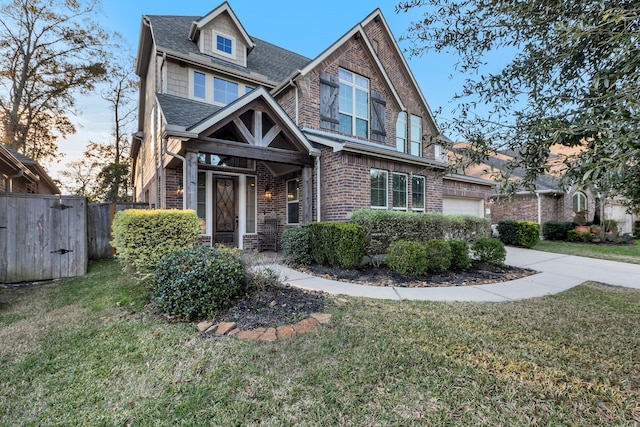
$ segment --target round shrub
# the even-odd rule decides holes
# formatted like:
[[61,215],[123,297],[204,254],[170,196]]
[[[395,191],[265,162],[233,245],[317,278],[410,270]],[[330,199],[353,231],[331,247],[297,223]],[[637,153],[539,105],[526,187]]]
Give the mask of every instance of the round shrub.
[[579,238],[579,236],[578,232],[574,229],[570,229],[572,230],[568,230],[566,234],[566,240],[570,242],[574,242],[578,240]]
[[472,247],[472,250],[474,254],[474,258],[479,262],[485,264],[502,266],[506,257],[506,250],[504,245],[500,240],[491,238],[482,238],[475,241]]
[[591,242],[592,236],[591,232],[585,231],[587,232],[583,232],[582,237],[582,241],[586,243],[587,243]]
[[307,265],[311,263],[313,259],[311,252],[311,243],[309,229],[305,227],[296,227],[287,229],[283,232],[282,241],[283,251],[287,264],[294,266]]
[[467,241],[457,240],[452,240],[448,242],[451,252],[451,268],[455,270],[465,270],[469,268],[471,264],[471,261],[469,253],[469,247]]
[[194,320],[213,315],[216,311],[230,306],[234,299],[243,294],[246,289],[246,268],[237,250],[220,247],[212,248],[200,247],[176,251],[164,257],[160,262],[153,275],[154,286],[152,300],[158,308],[167,314],[187,320]]
[[427,260],[425,248],[421,243],[412,241],[400,240],[392,243],[389,247],[387,257],[385,261],[392,271],[401,274],[413,276],[419,276],[425,274],[427,267]]
[[450,246],[446,241],[433,239],[435,240],[429,240],[424,243],[427,265],[427,271],[440,272],[448,270],[451,266],[451,260],[452,256]]

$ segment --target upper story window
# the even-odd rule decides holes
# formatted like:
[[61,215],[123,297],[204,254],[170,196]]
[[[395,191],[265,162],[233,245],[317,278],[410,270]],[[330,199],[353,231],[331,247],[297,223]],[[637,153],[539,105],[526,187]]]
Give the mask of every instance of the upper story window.
[[214,77],[214,94],[213,98],[214,102],[226,105],[232,102],[238,98],[238,84],[230,81],[225,80],[220,78]]
[[226,54],[231,56],[233,52],[233,39],[227,36],[219,34],[214,33],[216,50],[220,53]]
[[397,151],[401,152],[406,153],[407,147],[406,149],[407,133],[407,114],[404,112],[400,112],[397,119],[396,124],[396,145]]
[[196,98],[206,99],[206,74],[194,71],[193,76],[193,93]]
[[411,115],[410,120],[410,143],[411,149],[410,154],[417,156],[422,156],[422,120],[420,116]]
[[343,69],[339,69],[339,128],[340,132],[364,138],[368,138],[369,122],[369,79]]
[[372,169],[370,173],[371,175],[370,185],[371,197],[371,208],[377,208],[386,209],[388,205],[388,198],[387,194],[388,184],[388,173],[387,171]]

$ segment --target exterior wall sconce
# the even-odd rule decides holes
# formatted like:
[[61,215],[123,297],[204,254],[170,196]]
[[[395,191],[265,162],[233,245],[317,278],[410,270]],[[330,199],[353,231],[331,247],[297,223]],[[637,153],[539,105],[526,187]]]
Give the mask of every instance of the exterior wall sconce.
[[272,192],[269,186],[267,185],[265,188],[264,196],[265,200],[270,201],[272,200]]
[[181,186],[183,185],[179,185],[176,191],[176,194],[179,195],[183,195],[184,191],[183,187]]

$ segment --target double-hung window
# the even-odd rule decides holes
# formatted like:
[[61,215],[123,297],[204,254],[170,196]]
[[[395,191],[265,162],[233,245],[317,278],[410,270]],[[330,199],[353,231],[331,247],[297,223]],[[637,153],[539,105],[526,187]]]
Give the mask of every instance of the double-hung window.
[[202,99],[206,99],[206,74],[195,71],[193,73],[193,93],[194,97]]
[[232,102],[238,98],[238,84],[230,81],[215,77],[214,80],[214,97],[213,95],[214,102],[226,105]]
[[407,116],[406,112],[399,112],[396,123],[396,145],[397,151],[401,152],[406,153],[407,127]]
[[392,181],[393,205],[393,209],[398,210],[407,210],[407,174],[393,173]]
[[386,209],[388,205],[388,198],[387,194],[388,182],[388,173],[387,171],[372,169],[371,172],[370,188],[371,194],[371,207],[373,208]]
[[298,180],[294,179],[286,182],[287,194],[287,201],[286,199],[287,207],[287,224],[299,224],[299,197]]
[[425,178],[421,176],[413,176],[412,179],[412,211],[416,211],[425,212]]
[[369,79],[343,69],[339,69],[339,112],[340,132],[364,138],[368,138],[369,122]]
[[420,116],[410,115],[410,135],[411,155],[422,156],[422,121]]

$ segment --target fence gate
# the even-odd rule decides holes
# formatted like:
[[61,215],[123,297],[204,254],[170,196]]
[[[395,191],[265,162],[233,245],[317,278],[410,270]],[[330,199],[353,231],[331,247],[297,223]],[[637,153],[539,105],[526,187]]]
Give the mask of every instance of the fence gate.
[[0,283],[8,283],[44,280],[85,275],[87,268],[86,203],[85,197],[71,196],[49,196],[11,193],[0,193]]

